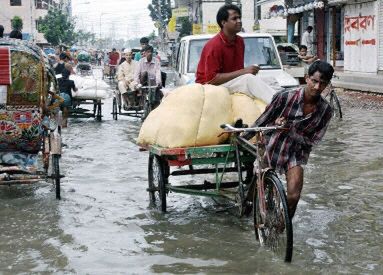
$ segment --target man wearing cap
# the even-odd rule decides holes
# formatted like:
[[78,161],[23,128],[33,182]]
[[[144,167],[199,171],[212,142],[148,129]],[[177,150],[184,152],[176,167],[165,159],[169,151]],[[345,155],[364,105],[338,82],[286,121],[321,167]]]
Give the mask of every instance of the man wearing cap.
[[[135,92],[135,87],[137,83],[134,81],[135,71],[137,67],[137,62],[134,60],[132,60],[132,53],[131,49],[125,49],[123,53],[125,58],[125,61],[119,65],[117,73],[118,87],[117,102],[119,107],[119,111],[121,111],[121,105],[123,105],[123,108],[126,110],[133,106],[134,106]],[[122,97],[122,103],[121,100],[121,95]]]
[[153,47],[149,45],[144,49],[145,56],[138,62],[138,67],[135,72],[135,76],[134,78],[136,82],[144,86],[157,86],[155,100],[154,104],[154,108],[159,105],[162,97],[162,93],[160,89],[162,87],[162,83],[160,67],[160,63],[157,58],[153,58]]

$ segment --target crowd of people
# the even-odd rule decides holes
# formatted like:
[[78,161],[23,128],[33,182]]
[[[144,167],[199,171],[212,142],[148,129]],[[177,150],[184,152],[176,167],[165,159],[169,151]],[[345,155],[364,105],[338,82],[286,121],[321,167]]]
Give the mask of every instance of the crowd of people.
[[112,69],[111,74],[115,69],[118,83],[117,86],[117,100],[119,112],[121,112],[121,109],[128,110],[136,106],[138,103],[137,99],[140,92],[139,88],[143,86],[155,86],[156,88],[154,105],[158,105],[162,97],[161,88],[165,86],[166,77],[161,71],[160,57],[154,52],[154,48],[149,43],[149,39],[143,36],[140,40],[141,50],[135,53],[130,49],[123,49],[121,56],[114,48],[109,55],[109,62],[107,65]]

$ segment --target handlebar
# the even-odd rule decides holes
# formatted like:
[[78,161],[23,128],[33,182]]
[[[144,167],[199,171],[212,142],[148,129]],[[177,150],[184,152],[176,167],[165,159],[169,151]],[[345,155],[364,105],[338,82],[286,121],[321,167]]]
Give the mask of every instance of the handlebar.
[[141,86],[138,88],[143,89],[155,89],[159,86]]
[[226,131],[225,132],[229,133],[236,132],[240,132],[238,133],[245,132],[261,132],[271,130],[286,130],[285,126],[275,126],[259,127],[241,128],[233,127],[232,125],[228,124],[223,124],[219,126]]

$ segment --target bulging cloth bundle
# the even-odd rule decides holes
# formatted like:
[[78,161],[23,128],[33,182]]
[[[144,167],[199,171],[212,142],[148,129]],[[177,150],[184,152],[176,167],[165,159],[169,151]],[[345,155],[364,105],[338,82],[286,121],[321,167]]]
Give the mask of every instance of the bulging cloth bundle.
[[262,100],[253,98],[243,93],[237,93],[231,94],[228,89],[222,86],[192,84],[177,88],[168,94],[157,108],[150,113],[143,124],[140,131],[138,139],[138,144],[143,145],[155,144],[162,147],[169,148],[202,146],[222,144],[227,141],[227,135],[219,135],[223,132],[219,125],[226,123],[234,123],[237,119],[242,118],[244,123],[251,124],[258,118],[263,111],[266,105]]

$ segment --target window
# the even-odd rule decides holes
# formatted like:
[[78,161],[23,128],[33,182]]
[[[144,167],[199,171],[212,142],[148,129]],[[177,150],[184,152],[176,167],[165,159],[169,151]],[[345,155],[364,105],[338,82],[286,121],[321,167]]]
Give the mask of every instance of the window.
[[40,30],[40,20],[35,20],[36,31],[37,30],[38,32],[42,32]]
[[202,51],[203,48],[209,39],[202,39],[198,40],[190,41],[189,52],[188,68],[187,71],[189,73],[195,73],[197,69],[200,58]]
[[48,4],[48,0],[35,0],[35,5],[36,9],[45,9],[47,10],[49,6]]
[[245,45],[245,51],[244,62],[245,67],[255,64],[259,65],[261,69],[280,69],[281,67],[278,59],[276,50],[272,41],[271,38],[265,37],[247,37],[244,39]]
[[260,4],[255,6],[254,7],[254,20],[260,20],[262,19],[261,12],[262,12],[261,10],[261,6]]
[[10,6],[21,6],[22,5],[21,0],[10,0]]

